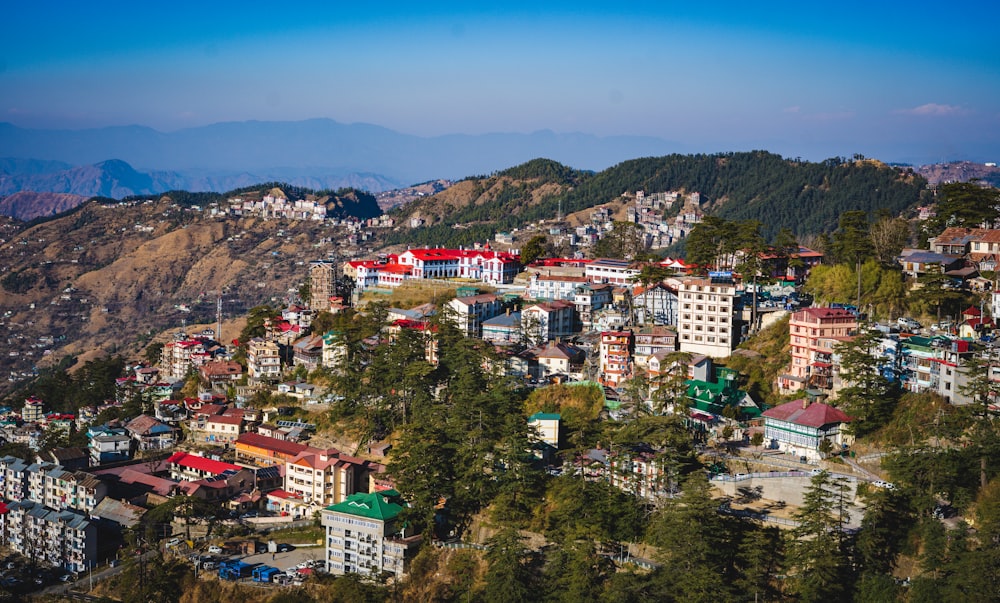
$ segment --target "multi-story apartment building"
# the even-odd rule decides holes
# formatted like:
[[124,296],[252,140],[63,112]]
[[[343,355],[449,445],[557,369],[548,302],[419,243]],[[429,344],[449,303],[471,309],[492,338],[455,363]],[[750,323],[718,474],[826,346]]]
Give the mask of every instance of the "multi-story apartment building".
[[615,450],[607,455],[608,469],[613,485],[624,491],[648,500],[655,500],[668,494],[670,486],[677,484],[669,484],[669,472],[665,471],[663,459],[659,458],[656,451],[647,445],[643,444],[620,450]]
[[82,514],[74,511],[49,509],[36,501],[24,500],[7,504],[3,533],[5,542],[12,550],[42,563],[59,566],[73,572],[83,572],[96,563],[97,551],[97,527]]
[[571,302],[556,300],[558,301],[536,303],[521,310],[521,324],[525,334],[534,343],[540,343],[572,335],[575,331],[575,306]]
[[336,294],[336,279],[338,275],[339,267],[335,262],[328,260],[316,260],[309,263],[309,286],[310,292],[309,307],[316,312],[328,310],[330,297]]
[[43,489],[40,499],[32,496],[32,500],[39,501],[47,507],[58,510],[72,509],[89,515],[107,494],[107,485],[95,476],[89,473],[81,471],[66,471],[56,465],[43,473]]
[[636,364],[640,366],[645,367],[650,356],[659,352],[672,352],[677,351],[677,332],[665,327],[646,327],[639,330],[634,334],[635,346],[634,353]]
[[247,351],[247,362],[248,374],[251,380],[259,382],[266,381],[276,381],[280,379],[281,373],[281,366],[279,349],[278,344],[255,337],[248,342]]
[[353,494],[345,501],[322,510],[322,524],[326,531],[325,543],[327,572],[335,575],[358,574],[365,576],[377,576],[388,573],[399,579],[405,575],[409,559],[419,546],[421,535],[406,536],[404,524],[398,520],[404,504],[396,490],[386,490],[379,492]]
[[595,312],[613,304],[613,286],[609,284],[583,284],[575,287],[572,299],[579,322],[586,331],[593,327]]
[[599,364],[602,384],[616,387],[631,376],[632,370],[632,358],[631,353],[633,341],[632,333],[628,331],[606,331],[601,333],[601,338],[599,348]]
[[826,389],[835,389],[834,348],[838,344],[851,339],[858,329],[857,317],[850,311],[838,308],[804,308],[793,313],[789,321],[791,363],[788,375],[791,379],[779,379],[781,388],[787,391],[794,391],[796,385]]
[[95,561],[97,548],[97,529],[87,518],[106,495],[106,485],[93,475],[80,471],[68,471],[52,463],[27,463],[15,456],[0,457],[0,493],[5,501],[6,512],[0,515],[0,542],[15,551],[47,564],[57,565],[72,571],[81,571]]
[[968,382],[966,363],[977,353],[970,341],[942,336],[932,337],[913,336],[903,339],[891,335],[883,338],[877,352],[885,361],[884,369],[898,377],[904,389],[917,393],[929,391],[940,395],[953,404],[961,405],[971,403],[973,398],[961,392]]
[[312,510],[342,502],[360,489],[366,461],[345,455],[335,449],[324,450],[308,449],[285,463],[285,473],[284,490],[303,501],[307,505],[313,508],[307,515],[311,515]]
[[167,379],[178,380],[185,379],[190,371],[199,367],[209,360],[212,356],[207,352],[209,341],[203,338],[194,338],[192,339],[181,339],[165,344],[161,353],[161,375]]
[[23,421],[29,423],[36,422],[40,422],[44,420],[44,404],[42,400],[36,397],[32,396],[26,399],[21,413]]
[[678,329],[680,338],[680,349],[686,352],[721,358],[728,357],[738,342],[740,334],[736,322],[737,302],[736,287],[730,279],[716,278],[690,278],[682,281],[681,289],[679,293]]
[[483,294],[479,295],[454,298],[448,302],[448,306],[453,313],[458,328],[470,337],[482,337],[482,322],[499,315],[501,311],[501,303],[498,297],[492,294]]

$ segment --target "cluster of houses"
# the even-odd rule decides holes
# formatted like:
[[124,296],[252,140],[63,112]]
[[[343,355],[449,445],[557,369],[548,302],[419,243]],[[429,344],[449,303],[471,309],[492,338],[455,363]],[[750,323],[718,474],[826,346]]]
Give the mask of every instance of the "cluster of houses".
[[[315,425],[282,419],[280,409],[242,409],[215,400],[189,399],[159,404],[176,408],[168,422],[143,414],[123,424],[88,426],[89,451],[66,447],[40,453],[35,463],[12,457],[0,458],[0,544],[45,563],[79,573],[107,558],[120,543],[121,528],[134,526],[147,509],[177,496],[190,496],[216,504],[234,516],[255,510],[291,520],[312,517],[322,511],[325,522],[333,521],[341,528],[340,540],[330,540],[333,573],[356,571],[377,575],[385,570],[402,576],[405,557],[414,551],[420,535],[399,536],[403,526],[393,523],[400,506],[380,501],[398,498],[381,463],[353,456],[333,448],[304,444]],[[197,444],[209,452],[202,454],[178,450],[182,421],[188,428],[187,448]],[[369,555],[364,560],[351,558],[360,554],[350,539],[362,542]],[[371,455],[385,456],[386,446],[369,451]],[[33,397],[26,405],[34,410],[41,401]],[[343,526],[357,525],[360,529],[343,533]],[[380,517],[371,517],[367,509],[375,509]]]

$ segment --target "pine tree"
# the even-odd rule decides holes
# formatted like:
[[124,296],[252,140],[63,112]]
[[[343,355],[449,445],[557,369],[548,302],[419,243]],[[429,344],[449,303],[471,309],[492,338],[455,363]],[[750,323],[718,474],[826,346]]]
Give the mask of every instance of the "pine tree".
[[734,595],[732,585],[733,567],[731,527],[718,512],[718,502],[712,499],[708,480],[701,472],[695,472],[684,482],[683,493],[679,498],[666,501],[665,506],[653,520],[650,527],[649,539],[660,551],[657,559],[663,566],[658,576],[662,583],[660,588],[674,593],[677,600],[694,603],[709,603],[732,600]]
[[486,556],[489,566],[485,576],[485,586],[482,592],[482,600],[486,603],[527,603],[538,599],[534,584],[535,580],[528,562],[530,561],[529,552],[524,546],[520,535],[514,528],[506,528],[487,542],[489,549]]
[[828,471],[824,471],[814,477],[804,496],[804,503],[794,517],[801,524],[791,531],[792,540],[788,545],[787,563],[789,567],[791,589],[804,603],[848,600],[852,591],[851,558],[852,543],[843,530],[849,518],[846,512],[847,487],[841,480],[832,478]]

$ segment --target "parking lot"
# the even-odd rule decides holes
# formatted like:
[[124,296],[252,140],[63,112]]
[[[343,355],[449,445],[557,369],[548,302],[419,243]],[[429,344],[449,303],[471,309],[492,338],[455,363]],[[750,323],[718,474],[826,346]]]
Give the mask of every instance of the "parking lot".
[[267,565],[284,570],[294,567],[298,564],[307,561],[324,561],[325,550],[322,546],[314,545],[303,545],[301,546],[296,546],[294,550],[282,553],[258,553],[235,558],[239,558],[246,563]]
[[325,552],[324,547],[314,544],[291,545],[291,550],[273,553],[264,551],[251,554],[217,554],[208,552],[187,554],[182,550],[175,550],[179,554],[183,554],[193,562],[199,557],[204,561],[211,562],[206,567],[202,567],[202,571],[215,572],[218,568],[220,563],[227,561],[238,560],[250,565],[265,565],[277,568],[284,572],[306,562],[314,562],[314,566],[322,572]]

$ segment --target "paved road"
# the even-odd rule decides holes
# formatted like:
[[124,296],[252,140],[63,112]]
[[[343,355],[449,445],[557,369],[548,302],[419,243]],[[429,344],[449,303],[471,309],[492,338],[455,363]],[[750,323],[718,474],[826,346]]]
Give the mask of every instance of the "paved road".
[[[89,592],[91,585],[121,573],[125,568],[124,560],[118,567],[111,567],[95,572],[82,574],[78,581],[57,584],[49,587],[41,591],[41,594],[64,595],[79,595],[83,597],[89,597],[78,593],[70,593],[71,589],[79,591]],[[142,558],[147,561],[155,555],[157,551],[149,551],[143,554]]]

